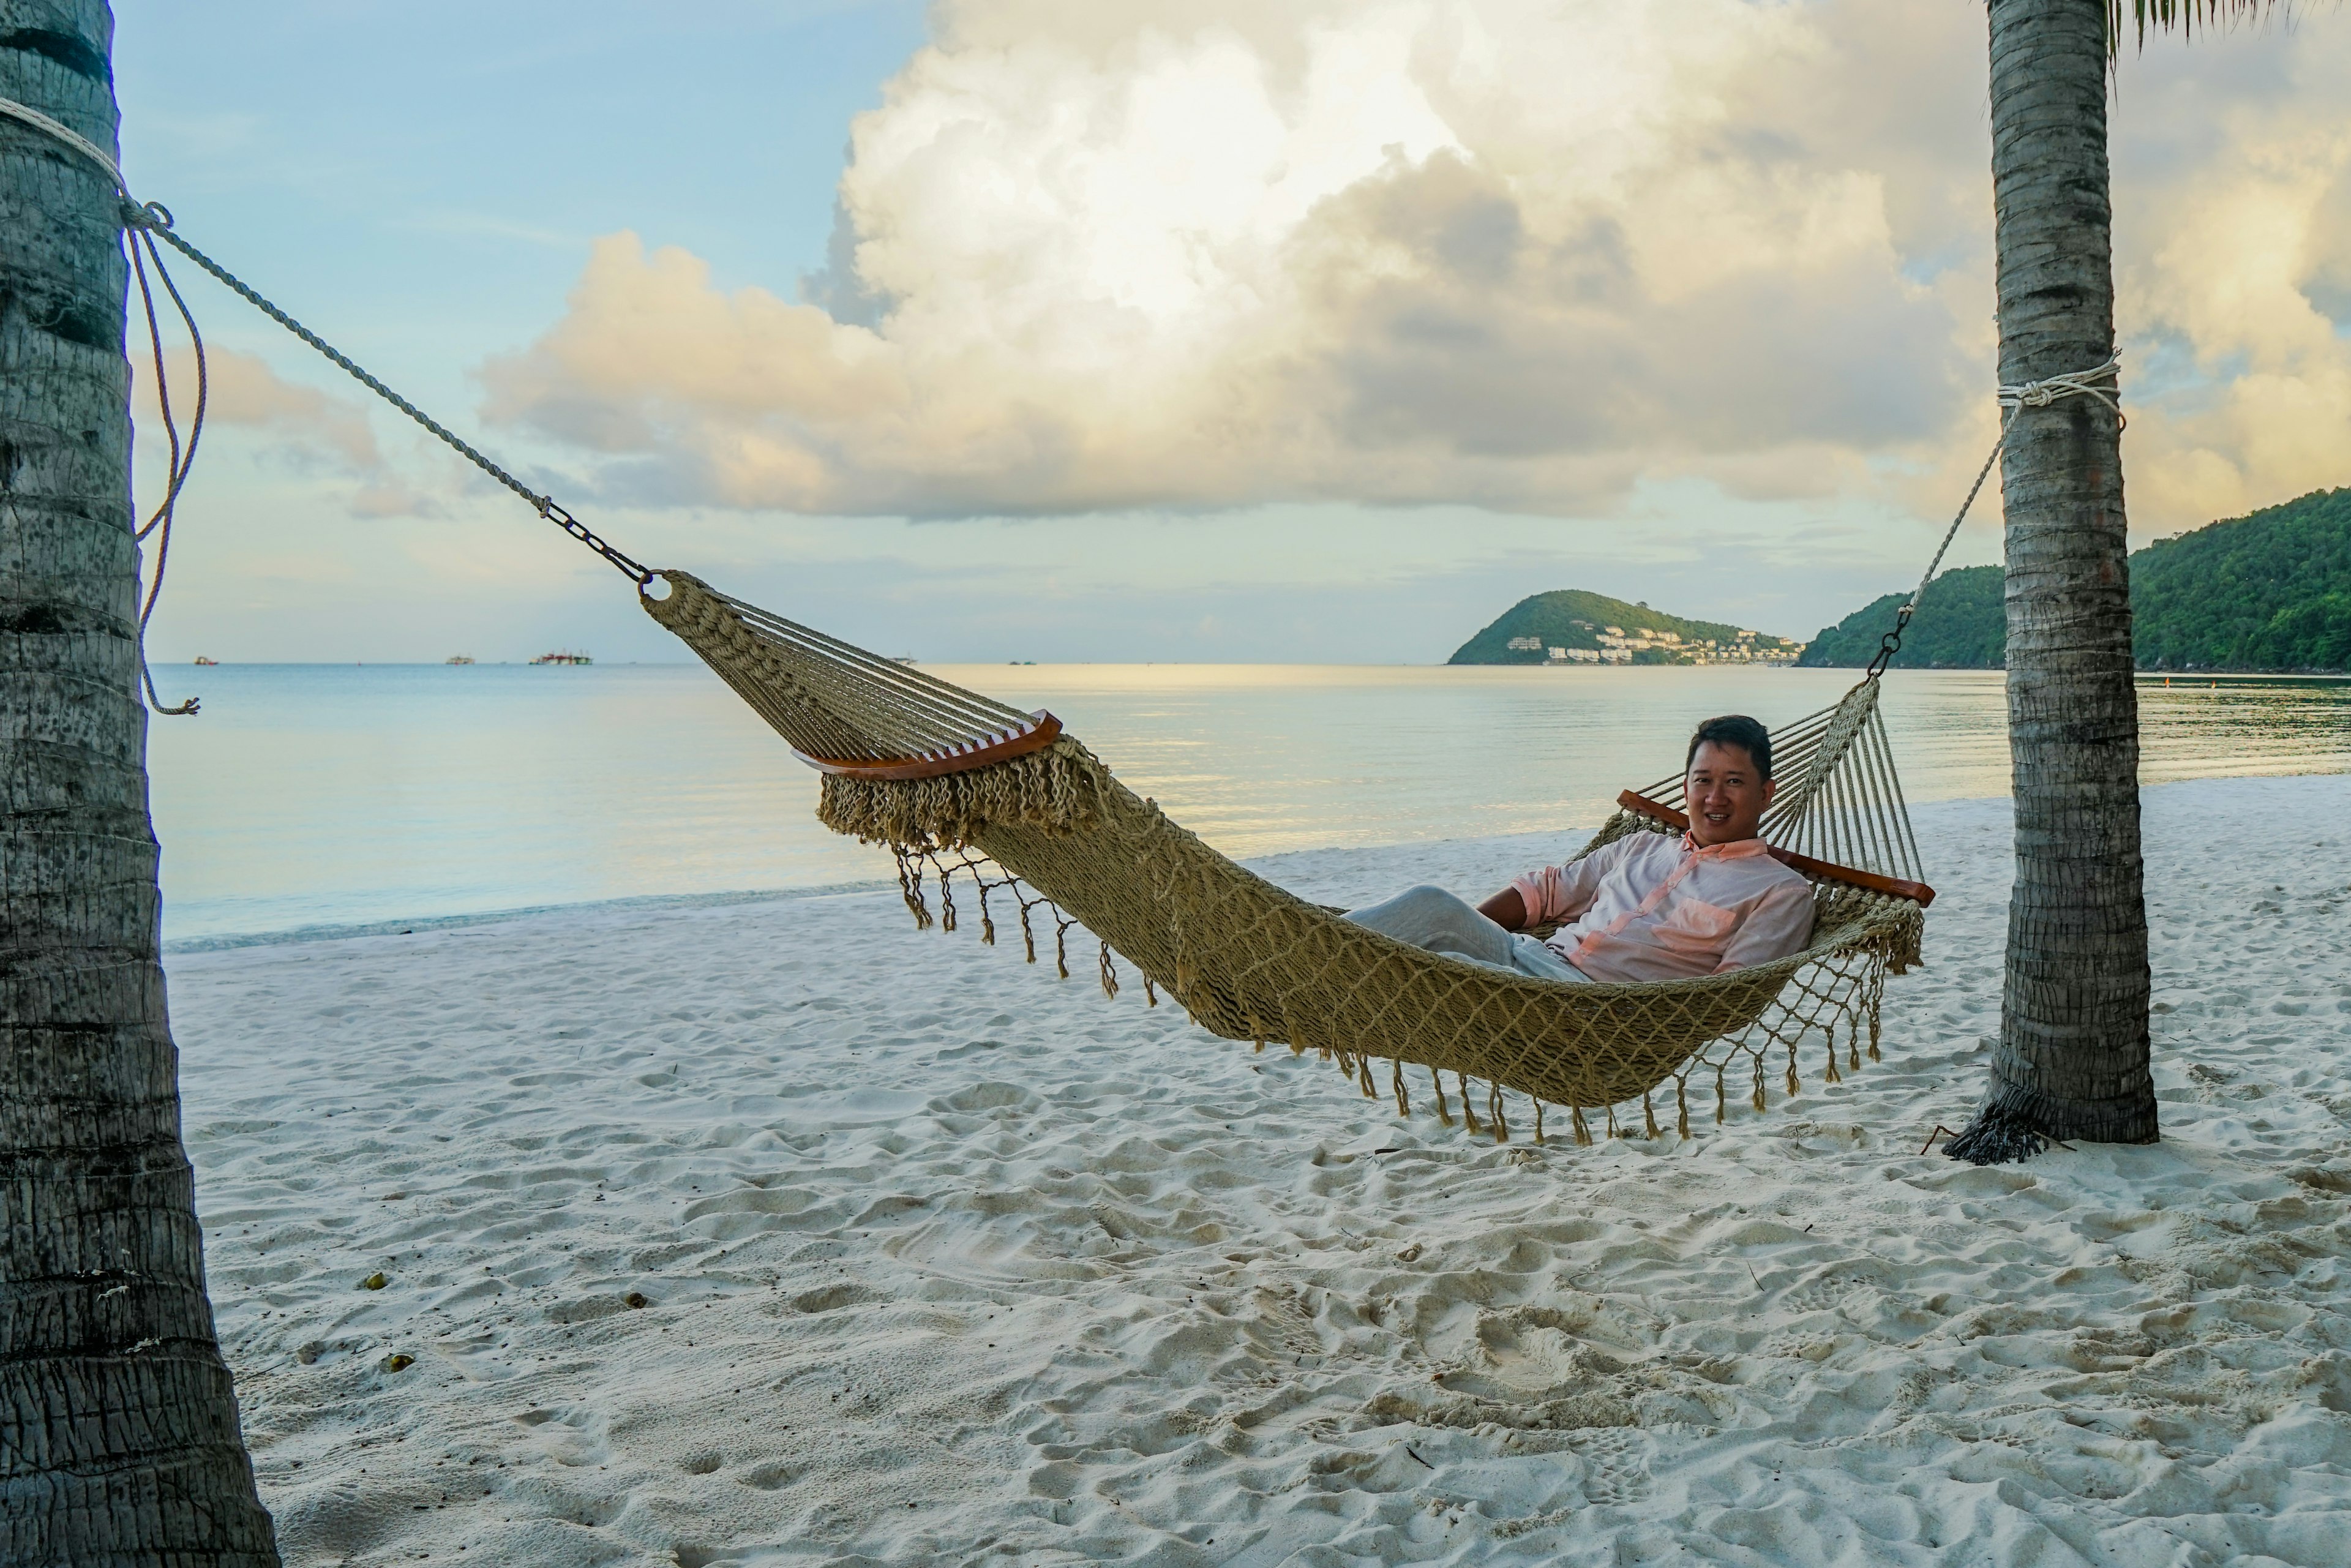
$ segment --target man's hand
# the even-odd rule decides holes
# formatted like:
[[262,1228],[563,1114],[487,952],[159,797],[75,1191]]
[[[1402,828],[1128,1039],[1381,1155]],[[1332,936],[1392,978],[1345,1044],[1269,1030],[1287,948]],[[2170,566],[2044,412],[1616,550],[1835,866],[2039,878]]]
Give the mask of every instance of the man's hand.
[[1515,932],[1523,929],[1526,920],[1526,911],[1523,899],[1515,886],[1510,886],[1490,896],[1478,906],[1479,912],[1507,931]]

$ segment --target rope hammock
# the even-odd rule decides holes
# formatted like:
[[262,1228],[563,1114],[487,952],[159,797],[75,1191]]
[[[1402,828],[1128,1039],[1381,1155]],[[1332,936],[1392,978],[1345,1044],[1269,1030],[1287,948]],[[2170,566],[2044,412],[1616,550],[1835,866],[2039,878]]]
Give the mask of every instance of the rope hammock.
[[[1779,792],[1761,826],[1766,842],[1814,886],[1811,945],[1780,960],[1709,977],[1658,982],[1571,984],[1531,977],[1429,952],[1345,921],[1339,911],[1306,902],[1229,861],[1128,789],[1049,713],[1026,714],[719,592],[688,572],[650,570],[418,409],[176,234],[167,209],[136,200],[105,151],[34,109],[0,98],[0,115],[44,132],[99,166],[120,193],[161,378],[163,358],[144,265],[151,262],[187,326],[196,354],[202,421],[204,345],[155,246],[160,237],[628,575],[646,612],[690,647],[821,775],[818,817],[831,830],[893,851],[904,899],[918,925],[956,929],[958,882],[976,905],[982,942],[994,943],[998,912],[1018,919],[1029,961],[1038,961],[1037,910],[1052,922],[1057,971],[1069,977],[1069,932],[1081,925],[1099,942],[1098,974],[1106,994],[1119,990],[1118,956],[1138,969],[1152,1004],[1164,990],[1214,1035],[1318,1051],[1363,1088],[1410,1113],[1413,1068],[1424,1072],[1435,1110],[1450,1125],[1449,1073],[1466,1127],[1509,1138],[1507,1090],[1528,1097],[1540,1139],[1545,1104],[1567,1106],[1576,1140],[1589,1143],[1595,1114],[1611,1135],[1627,1132],[1637,1102],[1642,1133],[1654,1137],[1668,1085],[1676,1131],[1688,1134],[1693,1091],[1723,1121],[1734,1088],[1760,1112],[1775,1072],[1793,1096],[1810,1049],[1826,1082],[1879,1054],[1883,982],[1918,961],[1924,909],[1930,902],[1878,705],[1881,680],[1925,590],[2001,450],[2011,413],[2076,395],[2110,402],[2117,363],[1999,391],[2002,434],[1864,677],[1834,706],[1772,733]],[[1619,796],[1619,808],[1580,854],[1631,833],[1685,831],[1681,777]],[[193,429],[184,454],[173,430],[167,494],[150,528],[166,528],[196,445]]]
[[[1029,961],[1037,960],[1036,910],[1049,911],[1059,973],[1069,975],[1068,931],[1081,925],[1099,940],[1098,971],[1105,992],[1118,991],[1117,957],[1139,969],[1153,1001],[1165,991],[1214,1035],[1320,1051],[1372,1095],[1388,1093],[1408,1113],[1417,1068],[1440,1117],[1452,1121],[1445,1078],[1451,1075],[1465,1124],[1479,1131],[1479,1092],[1494,1137],[1509,1136],[1504,1089],[1532,1100],[1538,1137],[1545,1103],[1568,1107],[1576,1138],[1590,1141],[1590,1112],[1619,1133],[1619,1110],[1639,1103],[1642,1130],[1654,1136],[1668,1085],[1676,1130],[1687,1134],[1694,1088],[1722,1120],[1733,1090],[1761,1110],[1775,1071],[1794,1094],[1808,1042],[1827,1082],[1877,1054],[1883,979],[1917,960],[1926,889],[1879,713],[1875,673],[1832,707],[1774,734],[1782,789],[1765,821],[1765,835],[1814,885],[1814,934],[1802,953],[1724,975],[1667,982],[1565,984],[1506,972],[1421,949],[1342,919],[1230,862],[1127,788],[1049,713],[1026,714],[724,594],[687,572],[661,571],[667,594],[640,600],[822,775],[817,816],[831,829],[893,850],[905,902],[919,925],[956,927],[958,883],[992,944],[998,914],[1019,922]],[[1633,831],[1679,832],[1685,827],[1679,776],[1631,793],[1583,853]]]

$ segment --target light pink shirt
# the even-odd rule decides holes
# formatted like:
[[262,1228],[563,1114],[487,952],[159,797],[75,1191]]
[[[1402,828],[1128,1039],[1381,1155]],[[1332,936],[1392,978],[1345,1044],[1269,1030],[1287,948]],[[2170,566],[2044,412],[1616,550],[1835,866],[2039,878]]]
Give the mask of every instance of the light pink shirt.
[[1635,831],[1570,864],[1543,868],[1514,880],[1530,925],[1563,922],[1547,944],[1597,981],[1650,981],[1706,976],[1769,961],[1800,951],[1809,939],[1813,910],[1811,883],[1774,858],[1760,838],[1700,848],[1688,838]]

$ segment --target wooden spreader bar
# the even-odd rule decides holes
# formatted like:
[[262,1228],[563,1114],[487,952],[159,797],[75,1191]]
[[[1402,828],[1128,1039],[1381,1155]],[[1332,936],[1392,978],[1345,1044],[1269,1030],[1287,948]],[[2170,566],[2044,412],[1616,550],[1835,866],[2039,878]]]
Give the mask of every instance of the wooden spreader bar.
[[795,750],[794,755],[810,767],[829,774],[872,780],[915,780],[963,772],[1038,751],[1051,744],[1062,732],[1061,721],[1048,711],[1032,713],[1030,722],[1018,730],[982,735],[937,750],[903,758],[877,759],[846,759],[818,758]]
[[[1774,845],[1767,845],[1770,853],[1783,863],[1803,873],[1912,901],[1923,908],[1932,904],[1936,891],[1927,884],[1826,862]],[[1646,815],[1674,829],[1687,832],[1689,821],[1686,813],[1628,789],[1620,793],[1617,803],[1621,808]]]

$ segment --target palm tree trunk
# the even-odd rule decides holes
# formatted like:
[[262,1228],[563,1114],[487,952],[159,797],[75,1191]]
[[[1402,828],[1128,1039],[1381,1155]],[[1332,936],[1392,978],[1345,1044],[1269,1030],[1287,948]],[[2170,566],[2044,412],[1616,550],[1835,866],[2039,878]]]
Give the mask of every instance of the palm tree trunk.
[[[2001,1035],[1983,1109],[1950,1153],[1982,1162],[2037,1152],[2042,1136],[2137,1143],[2158,1136],[2149,1065],[2147,944],[2139,830],[2137,721],[2118,415],[2093,397],[2016,411],[2005,449],[2007,685],[2018,866],[2010,911]],[[2013,384],[2091,369],[2109,358],[2114,340],[2106,123],[2106,0],[1990,0],[1991,83],[2001,382]]]
[[[137,553],[131,525],[125,264],[116,193],[83,157],[11,120],[0,120],[0,1561],[11,1564],[262,1566],[277,1563],[270,1519],[259,1504],[207,1298],[159,961],[157,850],[149,816],[133,617]],[[118,122],[108,59],[112,22],[103,0],[0,0],[0,90],[108,147]]]

